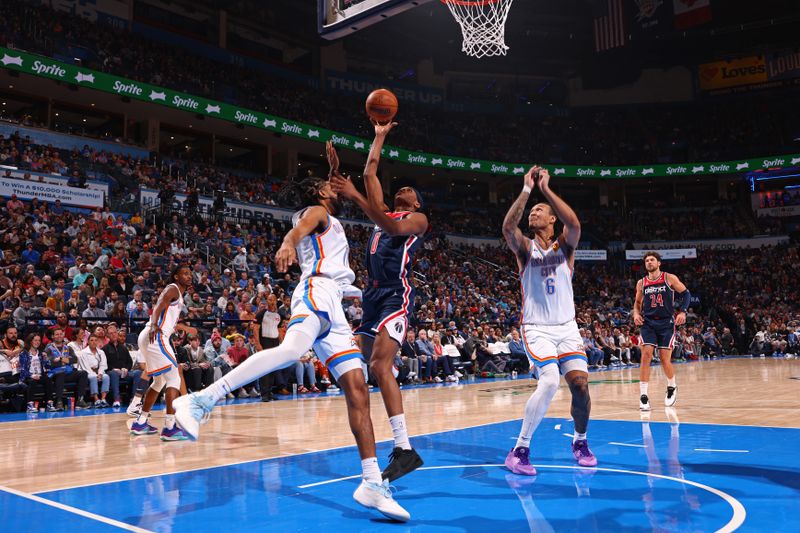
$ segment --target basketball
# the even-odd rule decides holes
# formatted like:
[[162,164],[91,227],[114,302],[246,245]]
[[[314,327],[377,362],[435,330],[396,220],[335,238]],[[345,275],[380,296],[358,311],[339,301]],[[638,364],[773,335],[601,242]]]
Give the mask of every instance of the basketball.
[[386,89],[377,89],[368,96],[366,102],[366,111],[370,118],[381,124],[385,124],[391,122],[398,110],[398,100],[394,93]]

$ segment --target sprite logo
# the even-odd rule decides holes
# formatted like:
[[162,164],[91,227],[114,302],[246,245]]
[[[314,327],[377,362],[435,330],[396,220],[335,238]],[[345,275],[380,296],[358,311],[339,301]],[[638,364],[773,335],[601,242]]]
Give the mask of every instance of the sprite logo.
[[585,168],[587,169],[579,168],[577,171],[577,176],[580,177],[591,176],[595,176],[596,174],[596,170],[591,168]]

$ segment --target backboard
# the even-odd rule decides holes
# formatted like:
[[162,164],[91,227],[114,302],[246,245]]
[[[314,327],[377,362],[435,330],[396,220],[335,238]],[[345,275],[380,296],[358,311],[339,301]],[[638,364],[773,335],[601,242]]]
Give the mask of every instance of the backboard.
[[335,39],[357,31],[375,23],[407,10],[427,3],[433,0],[317,0],[318,6],[318,29],[321,36],[327,39]]

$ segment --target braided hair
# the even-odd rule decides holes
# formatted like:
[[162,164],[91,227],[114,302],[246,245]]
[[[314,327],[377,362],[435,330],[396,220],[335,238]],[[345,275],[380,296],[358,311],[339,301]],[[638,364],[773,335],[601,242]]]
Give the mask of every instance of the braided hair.
[[278,193],[278,201],[280,205],[291,207],[297,209],[311,205],[318,205],[320,202],[320,191],[327,182],[325,179],[314,177],[309,177],[298,181],[293,181],[284,186]]

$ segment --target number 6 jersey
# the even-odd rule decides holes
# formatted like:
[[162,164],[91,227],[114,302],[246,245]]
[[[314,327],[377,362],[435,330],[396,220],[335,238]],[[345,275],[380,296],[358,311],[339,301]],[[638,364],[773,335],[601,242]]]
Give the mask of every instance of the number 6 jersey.
[[529,257],[520,274],[522,299],[522,325],[561,325],[575,319],[575,310],[573,297],[572,272],[562,236],[548,248],[544,250],[535,239],[531,239],[531,248]]

